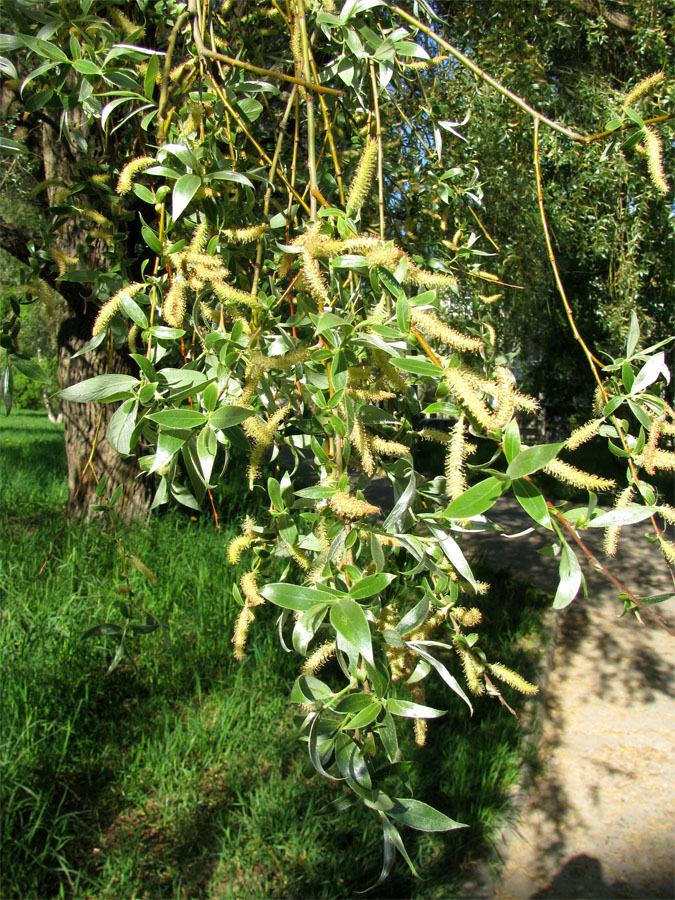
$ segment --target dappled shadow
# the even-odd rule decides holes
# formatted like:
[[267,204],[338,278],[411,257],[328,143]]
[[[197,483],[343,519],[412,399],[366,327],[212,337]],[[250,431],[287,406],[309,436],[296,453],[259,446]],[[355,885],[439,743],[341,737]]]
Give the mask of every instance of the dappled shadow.
[[[571,858],[563,865],[549,885],[531,896],[533,900],[625,900],[670,900],[673,895],[673,873],[666,871],[649,871],[647,875],[639,865],[640,857],[636,858],[637,868],[635,880],[621,880],[608,883],[604,880],[602,864],[598,859],[584,854]],[[649,857],[648,848],[644,848],[644,852],[641,858],[648,864]],[[626,853],[630,854],[630,848],[626,848]]]

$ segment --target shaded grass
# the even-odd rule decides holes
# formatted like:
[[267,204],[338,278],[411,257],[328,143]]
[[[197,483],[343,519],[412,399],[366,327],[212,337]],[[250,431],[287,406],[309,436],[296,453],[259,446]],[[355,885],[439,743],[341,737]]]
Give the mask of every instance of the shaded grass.
[[[225,548],[237,522],[217,533],[210,521],[172,512],[121,533],[127,549],[152,566],[159,580],[155,586],[134,569],[131,576],[138,602],[167,625],[170,641],[164,653],[160,634],[137,637],[130,645],[138,671],[125,661],[107,678],[105,672],[116,646],[112,638],[81,639],[85,630],[100,621],[119,622],[119,555],[99,523],[70,525],[61,533],[45,572],[35,577],[60,531],[65,469],[60,433],[38,416],[19,416],[0,425],[2,652],[1,806],[3,859],[0,897],[237,897],[348,897],[377,878],[381,861],[381,832],[375,815],[357,808],[335,819],[316,813],[342,791],[308,776],[304,751],[296,743],[285,697],[298,668],[295,656],[279,651],[273,610],[263,606],[252,629],[248,656],[241,666],[232,661],[230,638],[236,613],[230,587],[239,574],[226,563]],[[511,812],[509,790],[517,780],[527,738],[518,722],[494,702],[479,697],[473,721],[441,684],[431,684],[428,703],[450,709],[445,719],[431,723],[427,747],[415,749],[410,728],[403,749],[415,758],[415,795],[471,827],[444,835],[405,834],[408,847],[424,877],[414,881],[401,861],[376,897],[450,897],[461,880],[461,863],[481,853]],[[484,607],[483,645],[491,658],[513,666],[530,678],[536,673],[546,601],[532,589],[502,576]],[[245,503],[235,477],[225,501],[229,508]],[[445,661],[458,674],[456,658]]]

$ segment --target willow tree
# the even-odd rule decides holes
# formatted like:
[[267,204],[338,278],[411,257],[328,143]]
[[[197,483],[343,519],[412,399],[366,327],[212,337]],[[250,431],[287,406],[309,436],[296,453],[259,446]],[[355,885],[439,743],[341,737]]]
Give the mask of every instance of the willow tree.
[[[300,658],[290,698],[313,765],[319,775],[342,782],[348,793],[340,807],[361,801],[381,819],[385,844],[384,879],[398,850],[407,857],[398,827],[448,831],[461,824],[411,797],[397,735],[411,726],[420,745],[442,711],[426,705],[425,679],[439,677],[469,712],[473,695],[487,693],[508,707],[508,691],[536,694],[537,688],[480,649],[481,584],[461,548],[462,533],[490,528],[489,510],[511,490],[534,523],[548,533],[562,560],[554,607],[565,608],[584,586],[578,552],[593,559],[582,537],[585,528],[606,528],[606,552],[615,553],[619,527],[651,518],[654,534],[671,566],[675,548],[662,530],[675,516],[649,481],[656,471],[675,468],[675,413],[662,393],[669,374],[661,345],[640,349],[638,316],[632,311],[622,350],[602,369],[580,333],[566,295],[548,226],[540,140],[563,139],[580,159],[619,136],[643,147],[658,191],[668,193],[658,124],[643,120],[641,103],[665,81],[661,71],[626,86],[592,134],[533,106],[448,41],[429,4],[417,2],[412,13],[376,0],[276,3],[261,10],[246,3],[166,2],[128,4],[89,1],[12,4],[13,35],[3,38],[10,75],[17,68],[16,95],[54,140],[48,226],[30,261],[68,295],[87,283],[87,353],[104,350],[110,370],[66,387],[60,395],[70,404],[100,403],[111,409],[106,440],[125,459],[140,451],[140,467],[158,505],[173,499],[199,509],[225,469],[233,446],[248,452],[247,472],[234,474],[267,489],[267,510],[257,521],[247,517],[228,549],[229,561],[247,568],[232,598],[241,607],[233,640],[235,657],[242,660],[259,605],[276,604],[281,641]],[[454,164],[463,119],[415,73],[443,66],[445,80],[467,71],[482,91],[496,92],[516,113],[538,200],[530,214],[548,256],[571,335],[580,344],[596,387],[596,416],[564,443],[525,446],[517,421],[537,411],[537,401],[517,387],[488,316],[475,316],[465,282],[476,278],[495,294],[503,281],[492,268],[470,264],[496,248],[480,218],[480,172],[475,160]],[[627,465],[623,486],[559,457],[600,433]],[[545,499],[536,480],[541,470],[588,491],[588,506],[570,517]],[[121,625],[100,630],[120,638],[115,661],[124,656],[126,633],[159,626],[130,605]],[[90,454],[86,467],[99,487],[99,505],[113,509],[121,491],[106,492],[101,465]],[[412,449],[436,445],[445,461],[438,472],[421,472]],[[650,600],[617,583],[625,608],[653,616]],[[368,491],[376,478],[390,484],[394,499],[385,511]],[[412,194],[419,201],[406,222],[397,212]],[[419,133],[420,104],[435,144]],[[599,493],[613,505],[607,513],[596,508]],[[448,230],[450,203],[458,228]],[[121,357],[129,372],[113,368]]]

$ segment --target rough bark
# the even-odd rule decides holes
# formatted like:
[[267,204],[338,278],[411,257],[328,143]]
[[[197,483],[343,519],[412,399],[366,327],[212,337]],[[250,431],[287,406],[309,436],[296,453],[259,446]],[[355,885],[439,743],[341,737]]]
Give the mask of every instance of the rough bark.
[[[146,513],[151,499],[151,487],[147,479],[138,479],[139,470],[135,456],[127,459],[120,456],[108,442],[106,436],[108,424],[118,404],[88,404],[63,402],[63,416],[68,467],[69,512],[76,515],[87,515],[96,484],[94,472],[98,478],[106,476],[109,494],[119,483],[125,490],[118,510],[126,520]],[[92,313],[71,317],[63,322],[58,335],[59,357],[58,373],[60,385],[65,386],[99,375],[113,373],[130,374],[132,370],[124,354],[116,353],[109,359],[107,353],[97,350],[72,359],[73,355],[91,339]],[[95,452],[88,465],[93,447]]]
[[[121,512],[128,519],[148,511],[153,487],[146,479],[138,479],[139,470],[135,458],[122,459],[107,442],[106,435],[108,424],[117,404],[107,405],[64,403],[65,442],[68,466],[69,510],[74,515],[87,514],[97,486],[90,467],[82,474],[98,434],[92,465],[98,477],[105,473],[110,491],[120,483],[124,489]],[[70,314],[60,327],[57,340],[59,360],[58,371],[59,384],[62,388],[99,374],[131,372],[127,353],[115,351],[111,357],[103,347],[72,360],[72,355],[77,352],[90,340],[96,308],[89,297],[89,287],[85,284],[61,281],[46,273],[43,278],[66,302]],[[56,136],[50,123],[44,122],[41,131],[41,147],[45,178],[55,184],[47,190],[47,201],[51,203],[56,185],[71,182],[72,153],[63,152],[63,143]],[[40,237],[27,229],[0,220],[0,247],[24,264],[28,264],[30,257],[27,243]],[[84,226],[71,219],[52,238],[54,245],[67,256],[77,256],[84,243]]]

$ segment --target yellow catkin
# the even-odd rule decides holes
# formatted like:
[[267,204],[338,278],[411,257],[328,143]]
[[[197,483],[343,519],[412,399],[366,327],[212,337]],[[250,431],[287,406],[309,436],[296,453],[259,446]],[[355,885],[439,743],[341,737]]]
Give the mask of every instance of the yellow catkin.
[[515,404],[514,378],[509,370],[501,366],[496,366],[494,372],[496,385],[495,396],[497,400],[497,409],[493,418],[493,427],[501,429],[505,428],[513,416]]
[[236,229],[224,229],[220,232],[230,243],[243,244],[252,242],[263,236],[267,229],[267,225],[263,224],[262,225],[252,226]]
[[78,262],[78,257],[74,256],[70,256],[65,254],[56,248],[49,248],[49,254],[57,266],[59,274],[59,276],[63,276],[67,270],[68,266],[76,265]]
[[472,386],[470,374],[462,367],[445,369],[444,379],[449,389],[483,428],[489,431],[494,430],[494,420],[491,412]]
[[422,331],[426,334],[437,339],[453,349],[468,352],[480,352],[484,347],[483,341],[479,338],[466,335],[450,327],[429,310],[413,309],[411,313],[411,321]]
[[555,459],[544,467],[545,472],[560,481],[570,484],[571,486],[590,491],[607,491],[616,487],[616,482],[612,479],[603,478],[583,471],[561,460]]
[[429,428],[425,428],[420,431],[420,436],[425,440],[443,444],[449,444],[451,440],[450,434],[441,431],[437,429]]
[[431,288],[446,288],[453,287],[457,282],[456,278],[449,274],[437,271],[432,272],[427,270],[421,269],[412,263],[409,263],[403,282],[405,284],[411,284]]
[[133,159],[124,166],[119,175],[116,191],[119,195],[124,195],[130,192],[133,186],[134,178],[155,163],[156,159],[152,157],[146,156]]
[[[416,718],[414,721],[414,728],[415,742],[418,747],[423,747],[426,743],[428,729],[428,725],[426,719]],[[426,691],[424,683],[418,683],[408,687],[412,701],[421,705],[426,705]]]
[[675,422],[662,422],[662,433],[671,436],[675,436]]
[[[671,451],[663,450],[657,448],[654,452],[651,462],[654,469],[670,471],[675,471],[675,452]],[[644,456],[639,456],[635,458],[635,462],[643,466],[644,464]]]
[[411,449],[400,442],[384,439],[378,436],[372,436],[370,442],[372,450],[382,456],[402,456],[407,454]]
[[127,335],[127,343],[130,353],[137,353],[137,339],[139,330],[138,326],[134,322],[130,328]]
[[240,613],[235,626],[232,642],[234,645],[234,656],[236,660],[241,661],[245,658],[245,647],[250,626],[256,617],[248,606],[244,606]]
[[585,424],[574,430],[565,443],[566,450],[574,450],[594,437],[597,433],[604,419],[600,418],[588,420]]
[[380,511],[379,507],[354,497],[347,492],[341,491],[332,496],[327,502],[333,512],[339,517],[347,520],[365,517],[378,514]]
[[485,692],[485,685],[481,677],[482,672],[472,653],[462,646],[455,643],[455,649],[459,656],[461,661],[464,674],[467,685],[472,693],[478,696]]
[[534,414],[538,411],[540,407],[538,401],[534,398],[514,390],[513,395],[514,405],[516,410],[520,410]]
[[351,436],[352,443],[360,457],[363,469],[367,475],[372,476],[375,470],[375,462],[370,444],[369,437],[361,419],[358,415],[355,414]]
[[626,95],[623,104],[626,108],[634,105],[637,101],[643,97],[657,85],[664,81],[664,72],[660,71],[654,73],[641,81]]
[[491,673],[500,680],[521,693],[528,695],[534,695],[538,693],[539,689],[537,686],[530,683],[517,673],[499,663],[489,664],[488,667]]
[[478,608],[474,607],[467,609],[463,607],[454,607],[450,612],[453,617],[458,621],[458,623],[466,627],[473,627],[479,624],[482,620],[482,613]]
[[493,303],[502,298],[503,294],[501,293],[496,293],[491,295],[479,295],[479,299],[484,303],[489,304]]
[[445,463],[445,474],[447,491],[452,500],[458,497],[467,489],[464,466],[465,456],[465,418],[461,416],[451,431]]
[[240,582],[241,588],[248,605],[253,606],[261,605],[265,603],[265,599],[260,594],[258,590],[256,573],[251,571],[246,573],[241,577]]
[[[609,558],[614,556],[618,547],[619,538],[622,527],[614,525],[605,529],[603,547],[605,555]],[[633,497],[633,486],[631,485],[622,491],[618,496],[614,505],[614,509],[622,509],[626,507]]]
[[[206,260],[211,258],[204,253],[211,235],[211,230],[208,222],[204,221],[195,228],[190,245],[190,251],[206,256]],[[214,261],[220,262],[215,256]]]
[[646,152],[648,168],[652,182],[657,191],[665,197],[669,192],[670,187],[666,177],[662,162],[663,154],[663,147],[661,137],[655,131],[646,126],[643,131],[644,135],[644,144]]
[[373,268],[379,266],[392,270],[396,269],[398,264],[405,254],[401,250],[390,243],[386,244],[382,244],[366,249],[365,253],[369,268]]
[[162,310],[164,318],[168,325],[181,329],[186,311],[186,303],[187,285],[185,279],[180,275],[176,275],[170,289],[165,298]]
[[363,153],[360,159],[348,193],[346,205],[346,212],[349,217],[358,213],[369,195],[373,176],[378,156],[378,145],[376,139],[369,136],[366,141]]
[[236,565],[240,560],[243,552],[251,547],[253,543],[253,539],[252,535],[242,534],[232,538],[228,544],[226,553],[226,557],[229,564]]
[[657,507],[657,511],[668,524],[675,525],[675,508],[667,504],[662,504]]
[[671,566],[675,566],[675,543],[672,542],[665,539],[661,536],[659,536],[659,544],[664,557]]
[[328,286],[318,261],[305,250],[301,255],[301,269],[305,286],[308,291],[320,307],[329,302],[329,293]]
[[95,210],[85,208],[80,210],[81,214],[102,227],[112,228],[112,222],[102,214]]
[[139,32],[138,37],[139,39],[143,37],[145,33],[145,27],[137,25],[126,16],[121,10],[114,8],[110,9],[110,16],[118,27],[123,31],[126,36]]
[[657,417],[652,420],[642,457],[643,461],[642,464],[645,469],[650,475],[654,475],[654,457],[662,427],[663,421]]
[[144,288],[144,283],[131,283],[120,290],[103,305],[99,311],[92,330],[93,337],[106,329],[110,322],[121,307],[123,296],[127,296],[132,298]]
[[303,675],[314,675],[335,655],[336,649],[336,641],[330,641],[323,644],[313,651],[311,655],[306,658],[301,670]]
[[286,546],[290,555],[293,559],[304,572],[308,572],[311,567],[311,561],[307,555],[294,545],[287,543]]
[[254,309],[259,309],[260,305],[259,301],[248,293],[233,287],[224,281],[212,279],[211,283],[214,292],[219,299],[226,304],[231,304],[248,307]]

